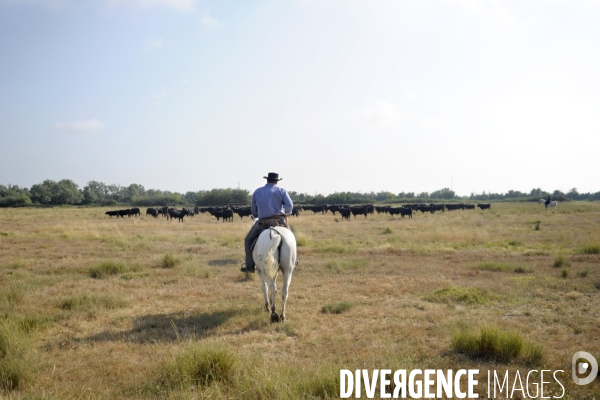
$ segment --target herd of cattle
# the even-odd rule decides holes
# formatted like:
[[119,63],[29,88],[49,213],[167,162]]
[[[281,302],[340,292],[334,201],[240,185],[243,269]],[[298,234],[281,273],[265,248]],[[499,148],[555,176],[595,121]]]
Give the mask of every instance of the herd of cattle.
[[[368,205],[312,205],[293,206],[292,215],[298,217],[301,211],[312,211],[314,214],[331,212],[334,216],[339,212],[343,219],[350,221],[350,215],[355,216],[362,215],[366,218],[369,214],[373,215],[374,213],[381,214],[398,215],[402,218],[406,216],[410,219],[418,210],[422,213],[428,212],[433,214],[437,211],[471,210],[477,207],[483,210],[491,208],[491,204],[405,204],[400,207],[382,206]],[[190,209],[185,207],[180,210],[166,206],[158,208],[148,208],[145,214],[155,217],[162,216],[167,218],[167,220],[177,219],[182,223],[185,216],[193,217],[199,213],[208,213],[213,216],[219,221],[225,222],[228,221],[233,222],[234,214],[237,214],[243,221],[243,217],[248,216],[252,218],[250,207],[240,207],[231,205],[224,207],[197,207]],[[109,216],[123,217],[142,216],[141,212],[139,208],[134,208],[125,210],[107,211],[105,214]]]

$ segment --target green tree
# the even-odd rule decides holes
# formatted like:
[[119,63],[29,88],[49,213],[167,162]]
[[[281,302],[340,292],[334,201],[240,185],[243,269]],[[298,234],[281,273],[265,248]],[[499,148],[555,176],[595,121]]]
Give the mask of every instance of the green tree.
[[121,201],[127,202],[131,202],[134,197],[135,197],[139,198],[144,196],[145,192],[145,190],[144,186],[137,184],[130,184],[127,188],[123,188],[120,193],[120,197]]
[[108,187],[104,183],[95,181],[90,181],[83,189],[82,193],[84,197],[83,204],[100,204],[104,203],[108,196]]
[[79,190],[78,185],[72,181],[67,179],[64,179],[58,182],[50,180],[46,180],[40,184],[34,184],[30,190],[31,196],[31,200],[37,203],[45,205],[71,205],[80,204],[84,199],[83,193]]
[[452,199],[456,196],[454,191],[449,189],[450,188],[443,188],[443,189],[435,191],[430,194],[430,198],[435,199],[444,199],[449,200],[447,199]]
[[31,200],[35,203],[44,205],[48,205],[52,204],[52,192],[51,188],[56,183],[53,181],[47,180],[42,183],[38,184],[34,184],[30,189],[31,196]]

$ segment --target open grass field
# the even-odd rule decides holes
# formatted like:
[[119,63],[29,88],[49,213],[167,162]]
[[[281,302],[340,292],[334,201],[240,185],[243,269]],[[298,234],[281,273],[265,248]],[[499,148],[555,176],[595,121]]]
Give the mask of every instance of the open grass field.
[[[339,369],[480,369],[478,393],[485,394],[487,370],[520,370],[523,376],[531,369],[565,370],[559,379],[565,387],[565,399],[600,399],[600,379],[586,386],[576,386],[571,378],[571,358],[576,351],[585,350],[600,359],[600,204],[572,202],[547,211],[540,204],[492,204],[492,210],[456,211],[401,219],[379,214],[342,223],[340,216],[305,213],[290,222],[298,241],[300,263],[292,279],[285,324],[269,324],[258,278],[237,271],[243,259],[243,240],[251,222],[217,223],[213,217],[202,214],[181,223],[153,217],[109,219],[100,208],[0,209],[0,397],[11,399],[232,398],[247,399],[339,398]],[[478,335],[491,331],[514,338],[516,351],[498,352],[477,345]],[[548,384],[544,396],[561,396],[561,386]]]

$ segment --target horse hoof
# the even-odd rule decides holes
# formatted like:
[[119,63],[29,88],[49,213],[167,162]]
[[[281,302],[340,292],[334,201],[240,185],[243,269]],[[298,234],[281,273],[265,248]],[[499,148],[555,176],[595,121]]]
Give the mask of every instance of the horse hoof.
[[276,323],[280,321],[280,318],[278,314],[274,312],[274,313],[271,314],[271,323]]

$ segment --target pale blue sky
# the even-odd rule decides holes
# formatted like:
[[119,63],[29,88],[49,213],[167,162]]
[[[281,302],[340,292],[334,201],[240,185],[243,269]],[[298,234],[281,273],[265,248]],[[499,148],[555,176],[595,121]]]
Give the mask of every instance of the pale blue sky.
[[183,192],[220,187],[239,187],[251,190],[263,184],[262,176],[273,170],[283,176],[282,186],[291,191],[328,194],[337,191],[431,191],[451,186],[460,195],[484,191],[546,189],[600,191],[600,50],[600,1],[519,0],[355,1],[46,0],[0,0],[0,183],[29,186],[47,179],[72,179],[82,187],[91,180]]

